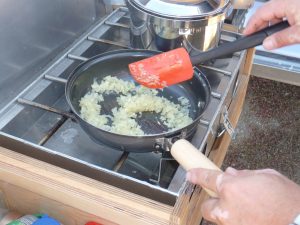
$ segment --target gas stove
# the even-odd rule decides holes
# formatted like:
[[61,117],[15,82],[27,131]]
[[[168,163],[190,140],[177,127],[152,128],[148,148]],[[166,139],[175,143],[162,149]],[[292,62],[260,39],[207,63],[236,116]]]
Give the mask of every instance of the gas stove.
[[[140,195],[171,205],[176,201],[181,187],[185,180],[185,172],[169,154],[155,151],[148,153],[132,153],[124,152],[93,142],[70,116],[70,111],[65,96],[65,82],[70,72],[77,66],[89,58],[101,53],[118,49],[130,49],[130,19],[127,8],[121,7],[116,9],[96,24],[79,38],[50,65],[41,71],[38,77],[0,111],[0,142],[2,146],[66,169],[121,188]],[[212,89],[211,100],[207,109],[203,114],[192,142],[199,150],[207,154],[218,137],[222,135],[227,129],[233,136],[226,110],[235,96],[235,92],[239,84],[239,70],[245,55],[243,51],[224,58],[213,61],[198,68],[207,76]],[[231,41],[237,38],[240,34],[227,30],[222,30],[221,42]]]

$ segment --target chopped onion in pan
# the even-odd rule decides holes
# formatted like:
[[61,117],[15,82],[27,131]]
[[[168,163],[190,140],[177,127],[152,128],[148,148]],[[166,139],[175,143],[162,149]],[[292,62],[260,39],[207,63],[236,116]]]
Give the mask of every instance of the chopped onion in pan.
[[[143,135],[148,134],[143,131],[136,118],[143,112],[155,113],[167,128],[169,132],[183,127],[191,123],[192,119],[189,115],[189,111],[190,105],[189,100],[183,97],[178,98],[178,105],[164,97],[158,95],[158,90],[148,88],[141,86],[136,86],[133,82],[127,81],[110,76],[106,76],[99,84],[96,80],[92,85],[92,90],[80,99],[81,114],[82,118],[96,127],[115,133],[127,135]],[[104,95],[108,94],[117,94],[117,100],[118,106],[111,111],[111,115],[106,115],[101,112],[101,105],[104,101]]]

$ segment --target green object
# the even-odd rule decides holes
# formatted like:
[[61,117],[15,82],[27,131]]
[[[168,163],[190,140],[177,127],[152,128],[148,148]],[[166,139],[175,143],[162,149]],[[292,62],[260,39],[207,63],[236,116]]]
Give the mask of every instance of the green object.
[[46,214],[36,214],[32,215],[27,215],[20,217],[20,218],[9,223],[6,225],[31,225],[36,221],[44,216]]
[[24,225],[24,224],[17,220],[15,220],[11,222],[6,225]]

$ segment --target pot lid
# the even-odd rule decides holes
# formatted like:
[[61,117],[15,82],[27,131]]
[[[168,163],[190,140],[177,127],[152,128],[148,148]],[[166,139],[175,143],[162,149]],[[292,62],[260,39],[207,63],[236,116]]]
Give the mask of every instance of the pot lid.
[[132,0],[133,3],[140,8],[145,11],[163,16],[180,18],[181,17],[200,17],[205,16],[214,15],[218,13],[224,9],[228,4],[229,0]]

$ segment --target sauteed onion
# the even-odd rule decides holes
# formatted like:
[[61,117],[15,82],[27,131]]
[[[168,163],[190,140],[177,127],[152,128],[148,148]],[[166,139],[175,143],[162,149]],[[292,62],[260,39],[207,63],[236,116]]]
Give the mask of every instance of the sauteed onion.
[[[141,126],[136,119],[141,116],[142,113],[147,112],[154,113],[169,131],[181,128],[189,124],[193,121],[189,114],[190,105],[189,100],[183,97],[178,98],[176,103],[173,102],[166,98],[159,95],[159,91],[154,89],[149,89],[142,86],[136,86],[133,82],[127,81],[110,76],[106,76],[100,83],[96,81],[92,84],[91,91],[81,98],[80,103],[81,110],[80,112],[83,119],[97,127],[115,133],[127,135],[146,135]],[[115,95],[118,106],[112,109],[108,114],[104,114],[101,109],[101,105],[105,104],[105,95]]]

